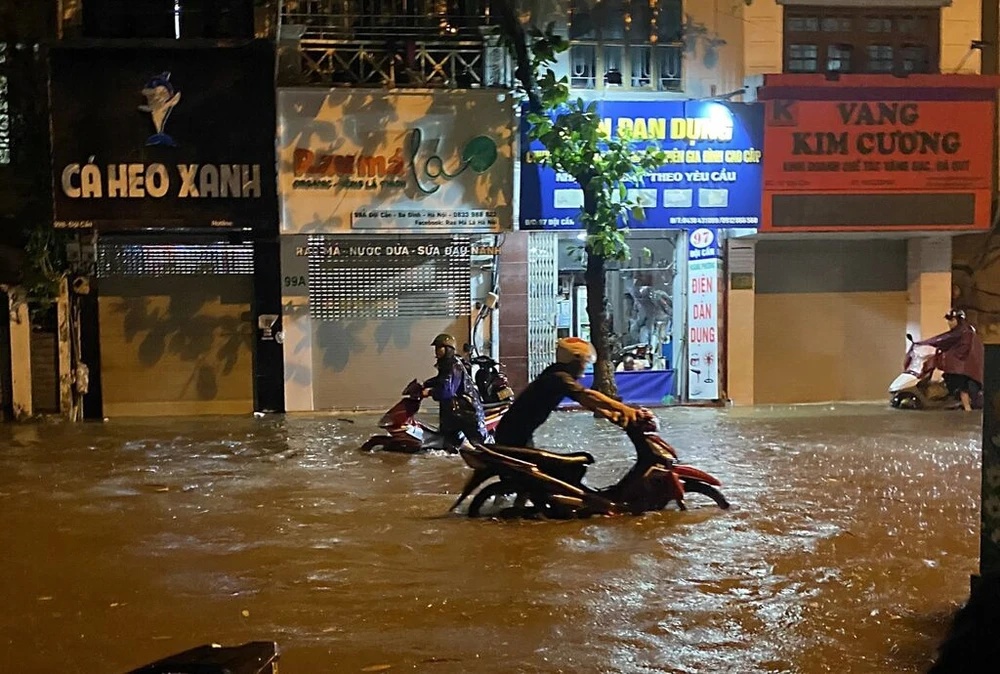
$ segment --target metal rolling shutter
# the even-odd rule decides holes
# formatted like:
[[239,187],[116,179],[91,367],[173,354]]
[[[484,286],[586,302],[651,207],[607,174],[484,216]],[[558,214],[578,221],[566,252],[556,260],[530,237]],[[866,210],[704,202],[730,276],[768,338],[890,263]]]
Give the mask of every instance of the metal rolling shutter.
[[[406,383],[413,378],[424,379],[434,374],[431,341],[438,332],[452,332],[461,343],[468,333],[471,319],[471,269],[470,238],[463,236],[415,237],[411,236],[337,237],[316,235],[309,238],[309,302],[313,334],[313,396],[316,409],[382,408],[395,402]],[[437,254],[426,254],[427,247],[437,247]],[[334,254],[336,245],[341,247],[339,254]]]
[[96,268],[99,281],[101,368],[104,411],[107,417],[246,413],[253,410],[252,353],[253,327],[251,319],[254,262],[252,243],[209,236],[178,235],[173,237],[109,236],[98,240]]

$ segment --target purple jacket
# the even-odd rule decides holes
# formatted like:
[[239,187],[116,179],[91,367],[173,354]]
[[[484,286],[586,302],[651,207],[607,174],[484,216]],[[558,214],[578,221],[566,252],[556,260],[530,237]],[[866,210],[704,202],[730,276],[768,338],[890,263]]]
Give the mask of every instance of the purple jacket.
[[984,356],[984,347],[974,327],[966,323],[960,323],[954,329],[918,343],[935,347],[942,351],[938,366],[945,374],[961,374],[969,377],[981,385],[983,380]]

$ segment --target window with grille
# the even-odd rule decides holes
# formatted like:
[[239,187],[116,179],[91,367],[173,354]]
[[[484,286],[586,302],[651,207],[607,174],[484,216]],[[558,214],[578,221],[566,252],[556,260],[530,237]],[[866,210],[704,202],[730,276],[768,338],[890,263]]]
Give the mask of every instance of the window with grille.
[[831,72],[852,72],[889,74],[936,73],[939,69],[940,9],[897,9],[820,7],[819,6],[785,6],[784,19],[784,71],[790,73]]
[[308,243],[309,273],[309,301],[311,317],[321,320],[418,318],[467,316],[470,312],[471,282],[471,243],[469,237],[380,237],[369,239],[312,235]]
[[570,85],[574,88],[593,89],[680,90],[684,46],[681,40],[682,16],[682,0],[572,0],[570,4],[569,27],[570,51]]

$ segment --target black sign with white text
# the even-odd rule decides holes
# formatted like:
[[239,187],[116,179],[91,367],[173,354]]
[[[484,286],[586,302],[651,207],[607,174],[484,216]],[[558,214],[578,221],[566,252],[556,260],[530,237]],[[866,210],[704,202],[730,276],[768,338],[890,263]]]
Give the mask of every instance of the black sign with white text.
[[50,50],[54,217],[56,227],[113,229],[178,228],[254,229],[263,232],[276,232],[274,51],[265,40],[232,47],[103,47],[59,46]]

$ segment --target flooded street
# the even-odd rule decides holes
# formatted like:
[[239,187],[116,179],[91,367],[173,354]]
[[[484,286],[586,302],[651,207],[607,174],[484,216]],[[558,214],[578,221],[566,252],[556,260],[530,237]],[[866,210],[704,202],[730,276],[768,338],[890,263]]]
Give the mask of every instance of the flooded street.
[[[949,412],[892,412],[872,405],[744,410],[667,409],[656,411],[682,459],[719,477],[734,508],[723,512],[702,498],[689,512],[669,511],[639,517],[565,522],[499,522],[446,514],[469,471],[459,457],[362,454],[356,449],[375,429],[376,415],[137,421],[79,425],[48,423],[0,426],[0,528],[5,548],[0,566],[6,609],[0,617],[0,669],[19,672],[118,672],[202,643],[275,639],[281,646],[283,674],[362,671],[477,672],[891,673],[926,671],[952,611],[965,599],[978,556],[980,416]],[[611,484],[629,468],[634,453],[623,432],[581,413],[554,416],[537,437],[539,445],[558,450],[590,450],[598,459],[587,475],[591,485]]]

